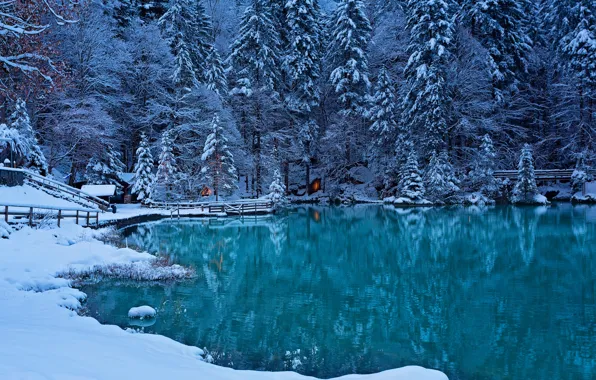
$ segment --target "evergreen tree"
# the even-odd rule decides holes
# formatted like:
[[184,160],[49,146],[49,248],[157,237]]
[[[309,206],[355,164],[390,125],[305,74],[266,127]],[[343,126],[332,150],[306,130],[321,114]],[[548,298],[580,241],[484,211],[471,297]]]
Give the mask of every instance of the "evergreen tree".
[[452,25],[448,0],[409,0],[407,5],[408,17],[408,26],[411,31],[411,41],[408,49],[411,54],[405,72],[408,85],[408,91],[403,103],[403,123],[410,136],[422,136],[424,140],[425,152],[440,151],[445,141],[447,130],[447,110],[449,99],[447,92],[446,75],[446,66],[452,41]]
[[571,178],[571,182],[572,190],[573,194],[583,191],[585,183],[594,180],[590,174],[590,168],[587,162],[587,152],[583,152],[577,155],[576,166]]
[[147,135],[142,133],[140,145],[136,152],[137,160],[134,170],[135,174],[134,180],[135,180],[132,190],[132,194],[137,194],[137,199],[142,201],[148,198],[154,179],[153,171],[154,161],[149,147],[149,143]]
[[465,13],[473,33],[487,50],[487,67],[492,79],[493,91],[493,97],[498,104],[503,103],[507,92],[511,90],[517,91],[519,74],[527,71],[528,61],[528,55],[531,49],[532,42],[526,32],[527,21],[525,12],[530,8],[525,0],[486,0],[482,1],[468,0],[464,5]]
[[330,75],[330,79],[341,105],[341,112],[345,115],[357,115],[361,113],[365,98],[370,86],[368,64],[367,49],[372,29],[364,11],[364,6],[361,0],[341,0],[331,17],[330,24],[331,43],[328,49],[333,69]]
[[469,174],[470,187],[475,191],[477,191],[490,198],[494,197],[498,194],[499,188],[499,182],[495,179],[494,175],[496,154],[492,140],[488,134],[483,136],[483,137],[481,146],[475,159],[475,163],[472,170]]
[[137,14],[137,0],[115,0],[113,7],[114,17],[117,23],[119,29],[123,30],[130,26],[134,18]]
[[370,105],[368,110],[367,115],[371,123],[370,130],[374,135],[374,142],[379,147],[386,147],[395,137],[397,126],[396,120],[398,112],[396,102],[396,95],[395,87],[385,66],[380,70],[374,92],[369,101]]
[[434,152],[424,177],[427,193],[432,201],[436,203],[453,203],[457,201],[457,196],[460,191],[459,182],[455,175],[454,169],[450,163],[447,153],[444,151],[438,154]]
[[512,202],[515,203],[535,203],[535,199],[538,194],[538,190],[535,178],[534,164],[531,145],[525,144],[522,151],[518,166],[518,176],[516,184],[513,191]]
[[108,145],[102,152],[92,158],[86,166],[85,178],[89,184],[96,185],[105,185],[110,184],[115,185],[118,190],[122,190],[122,186],[120,176],[125,170],[125,166],[120,159],[120,154],[113,149],[113,146]]
[[212,31],[212,26],[201,0],[171,0],[168,10],[159,20],[159,24],[162,28],[166,37],[170,42],[175,58],[174,82],[189,87],[202,83],[206,83],[206,74],[208,70],[206,64],[211,49]]
[[409,153],[408,158],[402,170],[402,174],[398,186],[398,193],[400,197],[408,199],[413,203],[419,203],[425,200],[426,192],[419,168],[418,163],[418,157],[415,150],[411,149]]
[[233,191],[237,189],[238,176],[236,170],[233,156],[228,147],[228,139],[224,136],[223,129],[220,124],[219,116],[216,115],[212,122],[212,133],[207,137],[201,159],[207,164],[202,168],[202,172],[206,180],[212,184],[217,201],[221,191],[223,195],[231,195]]
[[[263,193],[263,173],[264,169],[262,153],[263,137],[272,121],[270,118],[278,102],[281,83],[279,50],[280,44],[280,39],[271,15],[271,9],[267,0],[252,0],[251,5],[247,7],[241,22],[239,36],[233,43],[229,60],[232,66],[234,79],[233,87],[230,94],[244,98],[238,101],[240,112],[243,116],[243,127],[245,136],[250,136],[251,143],[250,148],[253,158],[253,165],[255,172],[255,185],[257,196]],[[251,115],[249,120],[245,115]]]
[[282,177],[279,169],[275,169],[274,172],[273,180],[269,188],[269,197],[273,202],[275,206],[280,205],[286,203],[286,197],[285,195],[286,191],[285,187],[283,183]]
[[227,95],[228,89],[228,84],[223,63],[217,50],[214,46],[210,46],[209,53],[206,59],[206,70],[205,77],[207,88],[215,92],[221,96]]
[[579,15],[579,21],[576,27],[568,36],[568,42],[564,45],[563,50],[569,59],[569,66],[575,74],[579,101],[579,124],[576,131],[576,136],[573,146],[578,149],[583,149],[593,135],[591,120],[593,119],[592,112],[592,104],[596,96],[596,38],[595,31],[596,19],[593,14],[591,9],[587,6],[588,0],[580,0],[575,7]]
[[287,73],[290,86],[288,101],[288,109],[300,115],[308,115],[320,102],[320,90],[317,83],[320,76],[321,56],[318,27],[319,27],[320,10],[316,0],[288,0],[285,6],[287,13],[287,22],[289,29],[289,44],[284,61],[284,67]]
[[178,169],[176,159],[173,152],[174,140],[171,130],[167,130],[163,132],[161,142],[161,151],[158,164],[158,169],[151,187],[150,196],[150,201],[166,201],[174,199],[177,195],[175,192],[178,180]]
[[43,174],[44,176],[48,171],[48,165],[44,154],[41,149],[30,121],[29,115],[25,103],[22,99],[18,99],[15,104],[15,109],[9,119],[10,127],[18,132],[20,138],[17,142],[17,152],[20,151],[21,159],[21,163],[24,167]]

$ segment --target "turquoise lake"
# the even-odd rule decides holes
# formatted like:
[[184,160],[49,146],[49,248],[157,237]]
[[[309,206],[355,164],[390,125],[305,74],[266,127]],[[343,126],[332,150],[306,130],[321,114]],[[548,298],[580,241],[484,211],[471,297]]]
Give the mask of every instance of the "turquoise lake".
[[406,365],[418,365],[441,370],[452,379],[590,379],[596,378],[596,207],[561,204],[550,207],[522,207],[399,209],[380,206],[334,207],[301,207],[272,217],[217,220],[173,220],[134,226],[123,231],[127,244],[167,256],[172,262],[195,267],[198,278],[184,283],[135,285],[129,282],[105,281],[81,288],[89,297],[86,303],[89,315],[105,323],[134,328],[126,313],[132,306],[149,305],[159,310],[156,320],[138,328],[148,333],[162,334],[183,343],[208,349],[216,364],[241,369],[289,371],[325,378],[354,373],[370,373]]

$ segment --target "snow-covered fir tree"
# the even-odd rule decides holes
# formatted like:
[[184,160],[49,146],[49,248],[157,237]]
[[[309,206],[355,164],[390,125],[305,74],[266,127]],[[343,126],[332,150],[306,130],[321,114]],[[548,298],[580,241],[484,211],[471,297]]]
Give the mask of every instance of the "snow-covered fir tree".
[[212,187],[218,201],[220,195],[230,195],[237,189],[238,177],[233,156],[228,146],[228,140],[225,136],[218,115],[213,118],[211,127],[213,131],[208,136],[206,140],[203,153],[201,157],[205,164],[201,171],[205,179]]
[[276,206],[283,205],[286,201],[286,194],[285,196],[286,190],[283,181],[281,173],[279,169],[274,170],[273,180],[269,188],[269,194],[268,196],[273,202]]
[[173,151],[174,143],[174,138],[170,129],[163,132],[160,144],[161,151],[159,156],[158,167],[150,192],[150,199],[147,201],[171,201],[179,196],[176,191],[178,183],[178,165]]
[[391,146],[391,142],[395,140],[396,134],[398,109],[397,111],[396,91],[387,68],[384,65],[379,72],[373,94],[369,97],[369,107],[367,111],[367,115],[371,123],[370,130],[374,136],[374,142],[377,147],[386,147]]
[[214,46],[211,46],[205,63],[206,65],[205,79],[207,88],[217,93],[218,95],[223,96],[227,95],[228,89],[228,84],[223,63],[220,54]]
[[476,191],[489,198],[493,198],[498,194],[500,186],[498,181],[494,176],[496,154],[491,137],[487,133],[482,137],[482,142],[475,158],[473,168],[468,175],[468,180],[471,190]]
[[426,192],[423,180],[419,169],[418,156],[415,149],[411,149],[409,153],[407,161],[401,170],[401,176],[398,185],[398,193],[399,197],[404,198],[411,203],[415,204],[418,203],[424,203],[426,200]]
[[132,193],[137,195],[137,199],[142,201],[149,197],[154,178],[153,170],[154,166],[154,162],[149,145],[149,141],[146,134],[142,134],[140,145],[136,152],[137,157],[137,161],[134,168],[135,177],[134,178],[134,184],[132,188]]
[[457,197],[458,197],[460,191],[459,182],[455,174],[453,166],[449,162],[449,158],[446,151],[442,151],[441,153],[433,153],[428,167],[424,177],[426,190],[430,200],[436,203],[454,203],[458,201]]
[[411,136],[415,135],[421,137],[425,148],[424,153],[442,150],[447,131],[447,109],[449,101],[446,79],[446,66],[450,53],[453,37],[453,31],[450,4],[449,0],[409,0],[407,4],[408,26],[411,32],[411,40],[408,48],[410,55],[405,71],[408,85],[408,91],[403,102],[403,119],[404,127],[409,130]]
[[90,160],[86,167],[85,178],[89,184],[96,185],[105,185],[110,184],[115,185],[118,190],[122,190],[121,175],[125,170],[125,166],[122,162],[120,153],[114,150],[113,145],[107,145],[104,150]]
[[159,23],[170,43],[175,57],[174,81],[188,87],[201,83],[206,83],[206,78],[208,57],[211,49],[212,31],[211,21],[205,10],[201,0],[171,0],[167,12],[159,19]]
[[514,188],[511,199],[513,203],[536,203],[536,198],[539,194],[535,177],[534,160],[531,146],[529,144],[525,144],[522,150],[518,166],[518,174],[517,181]]
[[367,50],[370,38],[371,28],[370,23],[364,11],[364,3],[360,0],[341,0],[331,17],[329,30],[331,41],[328,52],[331,58],[332,70],[330,76],[330,81],[333,86],[341,105],[341,112],[347,115],[360,114],[370,86]]
[[519,74],[526,72],[528,64],[528,57],[532,42],[527,34],[527,16],[524,12],[530,7],[526,6],[526,0],[465,0],[463,16],[467,17],[473,35],[480,41],[487,51],[487,69],[492,79],[493,97],[498,104],[503,103],[507,93],[518,90]]
[[590,173],[590,167],[587,162],[587,158],[588,154],[585,151],[578,154],[575,168],[572,174],[571,181],[572,193],[575,194],[579,192],[583,192],[585,183],[593,180],[593,179]]
[[19,139],[16,141],[17,149],[21,156],[20,164],[24,167],[40,173],[44,175],[48,172],[48,166],[46,158],[40,147],[31,123],[29,115],[27,110],[25,101],[19,98],[16,102],[14,111],[9,119],[10,127],[18,132]]
[[232,43],[229,61],[232,67],[233,86],[230,92],[232,96],[237,96],[237,110],[241,117],[241,128],[249,143],[248,147],[252,155],[255,175],[255,187],[257,197],[263,194],[263,175],[265,170],[262,150],[268,130],[275,121],[271,118],[278,106],[279,90],[282,86],[280,66],[281,62],[279,50],[281,44],[279,34],[275,24],[272,19],[271,8],[268,0],[252,0],[242,17],[238,38]]

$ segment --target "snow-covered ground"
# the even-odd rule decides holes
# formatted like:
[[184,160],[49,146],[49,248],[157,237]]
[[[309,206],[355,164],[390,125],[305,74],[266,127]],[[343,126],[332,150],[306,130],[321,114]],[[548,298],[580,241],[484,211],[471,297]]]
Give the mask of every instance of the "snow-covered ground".
[[[11,233],[9,239],[0,239],[0,379],[199,379],[298,380],[306,377],[290,372],[277,373],[238,371],[213,365],[204,361],[202,349],[184,345],[162,336],[125,331],[118,327],[101,325],[93,318],[79,316],[76,311],[86,295],[70,286],[70,280],[56,277],[60,273],[89,270],[98,266],[121,265],[147,262],[153,259],[152,255],[109,246],[95,239],[97,232],[65,222],[62,229],[37,230],[26,227]],[[368,376],[346,376],[350,379],[399,380],[406,379],[443,380],[447,377],[440,372],[417,367],[406,367]]]
[[40,205],[56,207],[72,207],[81,208],[85,207],[76,203],[63,199],[57,198],[41,190],[27,185],[12,187],[0,186],[0,202],[3,204],[28,205]]

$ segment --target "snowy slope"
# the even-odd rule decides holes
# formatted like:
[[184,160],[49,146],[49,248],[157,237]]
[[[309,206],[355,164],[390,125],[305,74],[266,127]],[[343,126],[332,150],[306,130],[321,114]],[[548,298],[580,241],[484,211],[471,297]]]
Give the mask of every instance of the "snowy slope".
[[[0,379],[180,379],[283,380],[306,379],[295,373],[274,373],[238,371],[209,364],[201,360],[202,349],[183,345],[163,336],[128,332],[114,326],[100,325],[95,319],[77,316],[76,311],[85,295],[80,291],[70,288],[67,280],[54,277],[58,273],[69,269],[84,270],[100,264],[139,262],[150,260],[152,256],[127,249],[119,249],[105,245],[93,238],[94,232],[68,223],[65,228],[52,230],[34,230],[26,227],[11,234],[10,239],[0,239]],[[374,375],[345,377],[350,379],[399,380],[410,379],[443,380],[447,377],[439,372],[416,367],[406,367]]]
[[6,204],[6,203],[19,205],[23,204],[32,205],[57,206],[82,208],[83,206],[73,202],[55,197],[43,191],[27,185],[22,186],[8,187],[4,186],[0,186],[0,204]]

